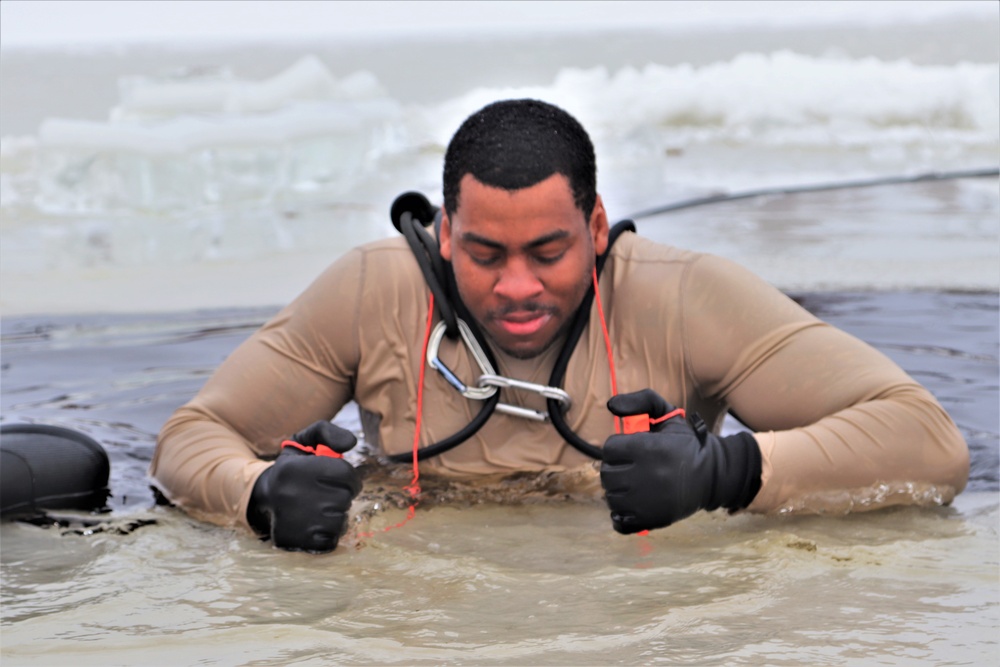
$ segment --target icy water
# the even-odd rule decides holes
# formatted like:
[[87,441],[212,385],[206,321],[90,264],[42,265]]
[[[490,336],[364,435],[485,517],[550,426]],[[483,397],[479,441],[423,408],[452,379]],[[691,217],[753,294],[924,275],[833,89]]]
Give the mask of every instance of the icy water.
[[[1000,15],[922,21],[917,6],[914,20],[870,24],[846,9],[841,23],[784,29],[762,26],[557,33],[463,34],[305,40],[254,45],[189,45],[5,50],[1,61],[3,138],[0,144],[0,306],[4,313],[141,312],[281,304],[290,300],[335,257],[356,244],[394,233],[386,212],[397,193],[416,189],[439,201],[441,162],[446,143],[463,118],[491,100],[534,96],[560,105],[578,117],[596,142],[600,192],[612,218],[690,197],[757,188],[997,166],[1000,149]],[[783,289],[1000,289],[996,178],[956,181],[930,186],[834,193],[818,198],[757,201],[698,210],[639,228],[658,240],[734,258]]]
[[[208,664],[219,665],[430,664],[989,664],[998,653],[995,629],[1000,621],[998,514],[998,297],[996,293],[896,292],[794,294],[812,312],[876,345],[932,390],[954,417],[971,447],[972,471],[969,486],[951,508],[890,510],[839,517],[772,517],[705,513],[643,538],[614,534],[598,492],[566,494],[557,480],[520,480],[492,490],[486,503],[467,493],[458,502],[427,502],[407,526],[363,540],[353,533],[334,554],[320,557],[280,552],[246,534],[196,523],[175,509],[155,506],[145,475],[159,426],[174,408],[193,394],[227,353],[275,311],[263,309],[158,315],[15,317],[3,321],[2,419],[59,424],[87,432],[104,444],[112,460],[111,513],[98,517],[63,515],[64,525],[3,524],[1,530],[3,664]],[[397,522],[403,513],[391,506],[370,519],[374,529]],[[381,494],[369,479],[368,503]],[[348,411],[340,421],[357,428]]]
[[[641,219],[638,230],[653,240],[729,257],[747,266],[821,316],[881,349],[932,391],[958,423],[973,453],[970,485],[950,507],[822,517],[704,514],[641,538],[616,535],[592,480],[522,477],[485,489],[425,486],[428,497],[407,526],[361,539],[359,531],[397,523],[399,479],[370,466],[356,525],[338,552],[321,557],[281,552],[243,533],[202,524],[154,501],[145,476],[156,433],[171,411],[190,398],[229,352],[348,247],[393,233],[386,214],[396,193],[417,188],[438,202],[443,147],[463,117],[493,99],[527,95],[560,104],[585,123],[597,147],[600,190],[612,218],[691,197],[758,188],[997,166],[1000,149],[1000,9],[949,17],[942,2],[932,19],[917,2],[890,21],[873,21],[859,5],[836,4],[839,20],[782,24],[783,5],[753,24],[582,32],[417,33],[271,43],[5,49],[0,64],[2,135],[0,146],[0,421],[52,423],[88,432],[105,446],[113,463],[109,514],[60,516],[53,526],[0,523],[0,663],[7,666],[438,664],[995,665],[1000,654],[1000,463],[998,301],[1000,285],[1000,187],[995,177],[745,200]],[[338,419],[358,429],[349,410]]]

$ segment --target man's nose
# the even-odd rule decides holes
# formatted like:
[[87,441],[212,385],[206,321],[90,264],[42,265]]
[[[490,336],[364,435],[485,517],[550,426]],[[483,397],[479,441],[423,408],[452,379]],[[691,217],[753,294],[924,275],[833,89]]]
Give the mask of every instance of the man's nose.
[[494,293],[502,298],[513,301],[522,301],[538,297],[544,290],[542,283],[524,260],[517,258],[511,258],[505,265],[494,287]]

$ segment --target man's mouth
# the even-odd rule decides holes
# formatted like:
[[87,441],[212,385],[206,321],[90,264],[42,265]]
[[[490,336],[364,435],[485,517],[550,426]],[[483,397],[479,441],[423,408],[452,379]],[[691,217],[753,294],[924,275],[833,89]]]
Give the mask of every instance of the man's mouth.
[[527,311],[507,313],[501,316],[495,318],[495,322],[508,334],[512,336],[529,336],[535,334],[551,320],[552,315],[545,311],[539,311]]

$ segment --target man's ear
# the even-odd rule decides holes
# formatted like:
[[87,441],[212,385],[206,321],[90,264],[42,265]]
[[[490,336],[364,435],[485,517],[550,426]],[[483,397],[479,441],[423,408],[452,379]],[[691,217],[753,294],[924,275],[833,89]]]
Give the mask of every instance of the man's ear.
[[608,219],[600,195],[597,195],[594,208],[589,221],[589,226],[592,238],[594,244],[595,254],[599,256],[605,253],[608,247],[609,227]]
[[443,211],[440,227],[439,250],[442,259],[450,262],[452,259],[451,234],[451,228],[450,219],[447,212]]

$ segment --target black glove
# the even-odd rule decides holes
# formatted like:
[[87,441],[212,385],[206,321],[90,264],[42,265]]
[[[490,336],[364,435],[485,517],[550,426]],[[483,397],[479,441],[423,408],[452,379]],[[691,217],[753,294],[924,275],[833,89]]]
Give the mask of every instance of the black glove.
[[618,532],[628,534],[666,526],[689,516],[700,509],[712,510],[723,507],[733,511],[747,507],[760,489],[761,455],[756,441],[748,432],[722,437],[710,433],[697,415],[690,422],[680,414],[656,423],[658,419],[676,410],[651,388],[642,391],[615,396],[608,401],[608,409],[617,416],[648,415],[652,424],[639,417],[641,431],[608,437],[604,446],[601,477],[614,528]]
[[340,455],[356,445],[354,434],[327,421],[318,421],[283,443],[282,451],[271,467],[264,471],[255,483],[248,506],[247,520],[255,531],[272,539],[275,546],[288,550],[321,553],[333,550],[346,529],[347,511],[363,486],[357,471]]

